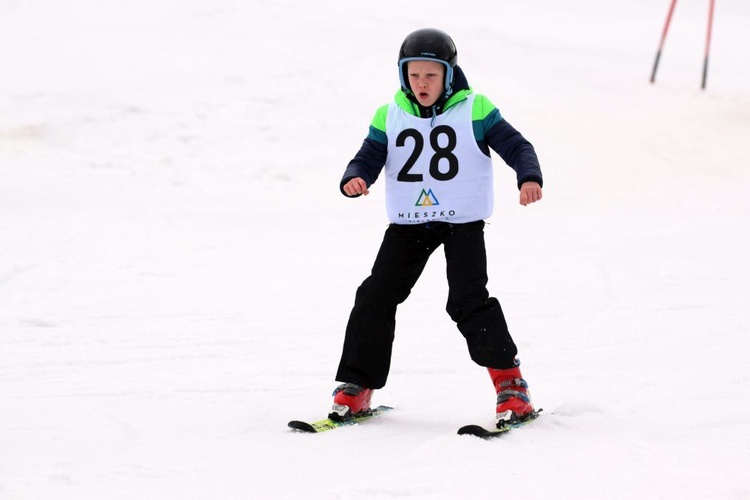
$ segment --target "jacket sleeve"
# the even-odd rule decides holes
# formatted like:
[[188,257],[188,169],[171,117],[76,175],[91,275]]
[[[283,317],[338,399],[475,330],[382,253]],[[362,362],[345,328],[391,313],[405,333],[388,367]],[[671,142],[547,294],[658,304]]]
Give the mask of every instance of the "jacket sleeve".
[[385,122],[388,106],[382,106],[377,112],[369,128],[369,132],[361,147],[354,157],[349,163],[346,168],[340,184],[340,191],[347,196],[342,187],[349,181],[354,178],[359,177],[365,181],[368,188],[376,181],[386,162],[387,156],[387,137],[385,131]]
[[506,120],[502,119],[488,131],[486,137],[488,145],[510,166],[516,171],[518,188],[525,182],[533,181],[543,185],[543,180],[538,158],[532,144],[528,141],[513,127]]
[[485,153],[489,155],[488,147],[495,151],[516,173],[518,188],[525,182],[533,181],[543,185],[543,178],[538,158],[532,144],[506,120],[502,117],[498,109],[484,96],[477,96],[473,113],[475,136],[480,147]]

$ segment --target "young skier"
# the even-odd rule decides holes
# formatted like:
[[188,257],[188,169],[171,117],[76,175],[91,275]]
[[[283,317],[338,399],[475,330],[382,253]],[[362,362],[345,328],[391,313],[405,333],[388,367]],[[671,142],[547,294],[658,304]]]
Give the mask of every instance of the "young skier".
[[351,198],[366,194],[384,168],[386,181],[386,206],[389,223],[370,275],[358,288],[347,328],[336,380],[344,383],[335,389],[331,419],[344,419],[369,412],[372,392],[385,386],[390,366],[397,306],[406,300],[432,253],[442,244],[445,252],[449,289],[446,309],[466,341],[472,361],[488,369],[497,394],[496,411],[497,426],[534,417],[535,413],[516,358],[517,352],[498,299],[488,296],[484,221],[493,211],[493,183],[490,147],[516,172],[521,204],[525,206],[542,198],[542,174],[534,147],[500,115],[499,111],[485,96],[473,93],[457,61],[457,50],[450,36],[437,29],[420,29],[408,35],[401,46],[398,63],[401,86],[393,102],[378,109],[361,148],[347,167],[340,185],[342,193]]

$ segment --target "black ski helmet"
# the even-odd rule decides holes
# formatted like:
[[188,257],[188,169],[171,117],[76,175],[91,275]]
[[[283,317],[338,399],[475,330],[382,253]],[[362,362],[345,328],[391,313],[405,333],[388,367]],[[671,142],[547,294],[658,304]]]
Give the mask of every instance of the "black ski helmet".
[[457,63],[457,49],[451,37],[446,33],[440,30],[429,28],[423,28],[410,33],[404,40],[400,48],[398,64],[401,87],[405,92],[411,90],[408,83],[407,62],[414,60],[425,60],[438,62],[446,65],[445,80],[445,95],[449,96],[452,92],[453,80],[453,69]]

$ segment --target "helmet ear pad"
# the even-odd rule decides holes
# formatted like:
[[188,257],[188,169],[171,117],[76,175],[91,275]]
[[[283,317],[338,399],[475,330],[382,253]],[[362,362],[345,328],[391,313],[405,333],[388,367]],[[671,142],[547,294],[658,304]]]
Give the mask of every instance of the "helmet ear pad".
[[408,62],[413,61],[428,61],[440,63],[445,67],[444,92],[444,96],[447,97],[451,95],[453,91],[453,67],[448,62],[438,59],[426,57],[407,57],[402,59],[398,62],[401,87],[402,91],[407,94],[414,94],[409,84],[408,73]]

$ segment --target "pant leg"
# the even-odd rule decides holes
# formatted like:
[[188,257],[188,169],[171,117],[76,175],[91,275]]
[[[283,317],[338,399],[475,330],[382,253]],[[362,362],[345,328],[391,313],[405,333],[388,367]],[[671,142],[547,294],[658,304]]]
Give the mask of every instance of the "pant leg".
[[410,226],[391,224],[387,229],[370,275],[358,288],[346,331],[345,341],[336,379],[341,382],[349,382],[375,389],[382,388],[386,382],[390,367],[395,328],[395,318],[397,306],[405,301],[422,272],[429,257],[440,244],[440,239],[435,232],[424,225]]
[[496,368],[512,368],[517,352],[517,348],[512,339],[499,301],[495,297],[490,297],[487,288],[487,263],[483,220],[471,223],[452,225],[443,238],[445,250],[449,293],[446,309],[449,314],[466,340],[471,358],[479,365]]

